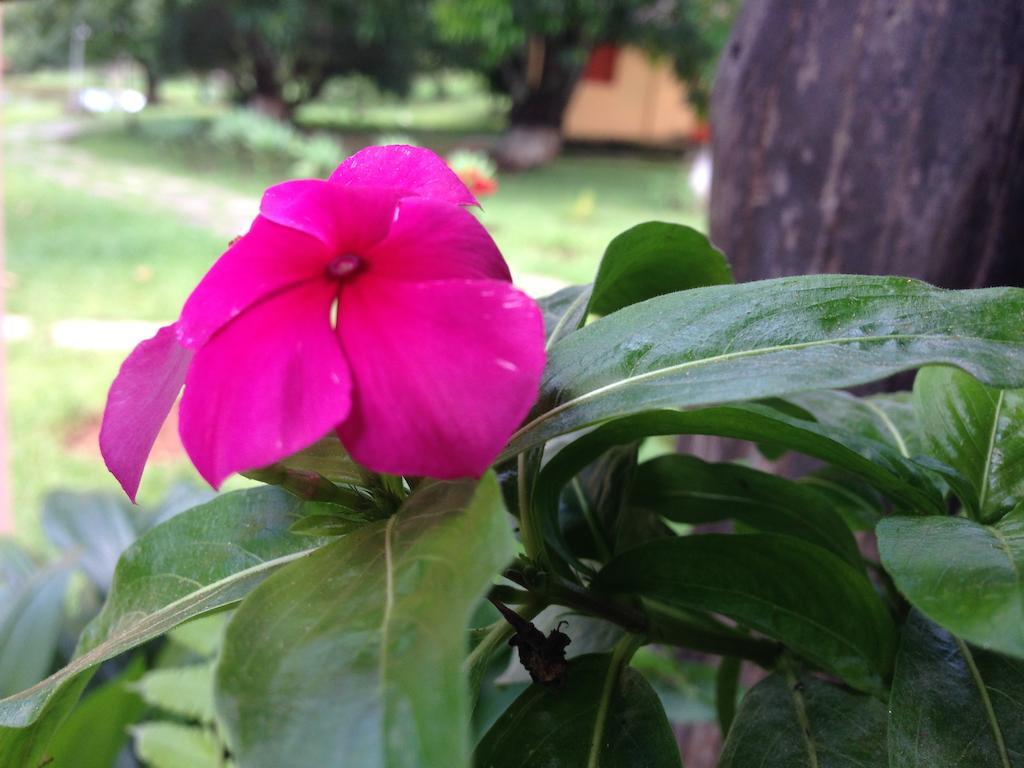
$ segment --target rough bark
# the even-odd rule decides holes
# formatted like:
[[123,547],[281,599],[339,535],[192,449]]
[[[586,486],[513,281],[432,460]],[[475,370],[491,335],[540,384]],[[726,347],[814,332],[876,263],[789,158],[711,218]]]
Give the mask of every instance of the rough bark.
[[910,275],[949,287],[1024,283],[1024,4],[1017,0],[958,1],[953,0],[749,0],[739,18],[721,62],[711,103],[715,173],[711,197],[711,235],[730,258],[739,280],[812,272],[849,272]]

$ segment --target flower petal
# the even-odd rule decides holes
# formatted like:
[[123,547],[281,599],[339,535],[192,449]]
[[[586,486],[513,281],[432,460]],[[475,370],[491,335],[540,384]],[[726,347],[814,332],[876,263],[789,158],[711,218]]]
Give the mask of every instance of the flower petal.
[[162,425],[166,419],[183,385],[193,352],[178,343],[175,325],[160,328],[153,338],[141,342],[123,363],[110,388],[99,437],[100,449],[107,467],[115,477],[131,500],[135,501],[144,466]]
[[380,188],[350,188],[320,180],[292,180],[267,188],[261,202],[260,211],[262,216],[278,224],[303,232],[320,240],[333,254],[365,251],[387,235],[398,199],[396,191]]
[[448,479],[482,474],[502,449],[537,397],[544,361],[543,321],[537,304],[508,283],[488,280],[457,280],[416,283],[373,278],[368,275],[343,287],[339,303],[338,331],[355,380],[352,414],[339,428],[339,435],[353,458],[374,471]]
[[248,233],[234,243],[217,261],[187,299],[178,323],[179,338],[184,345],[195,348],[202,346],[216,331],[256,301],[295,283],[322,275],[333,254],[318,239],[257,216]]
[[200,474],[215,488],[234,472],[261,467],[299,451],[324,436],[345,418],[350,408],[351,377],[330,321],[331,306],[337,289],[331,282],[317,280],[300,284],[255,304],[219,331],[196,354],[188,374],[180,411],[180,432],[184,446]]
[[442,158],[427,149],[404,145],[369,146],[346,159],[331,175],[330,182],[346,186],[389,187],[400,191],[406,196],[417,196],[439,200],[459,205],[478,205],[477,200]]
[[376,275],[399,280],[420,281],[442,279],[492,279],[511,282],[509,269],[492,238],[472,213],[461,207],[425,198],[405,198],[400,202],[388,236],[367,253],[367,260]]

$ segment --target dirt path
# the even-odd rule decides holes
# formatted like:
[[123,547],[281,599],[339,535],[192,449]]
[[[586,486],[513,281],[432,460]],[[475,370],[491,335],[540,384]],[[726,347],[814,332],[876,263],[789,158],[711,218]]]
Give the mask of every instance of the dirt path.
[[86,151],[59,141],[26,141],[15,142],[8,153],[8,161],[13,165],[22,165],[30,169],[32,174],[66,188],[84,192],[94,196],[176,214],[188,224],[212,231],[229,239],[234,236],[245,232],[258,210],[258,198],[235,193],[219,186],[149,168],[99,159]]

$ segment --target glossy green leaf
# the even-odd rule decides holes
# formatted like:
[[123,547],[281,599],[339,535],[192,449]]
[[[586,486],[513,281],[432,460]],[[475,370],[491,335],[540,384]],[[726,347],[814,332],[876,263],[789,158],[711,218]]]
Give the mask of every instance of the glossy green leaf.
[[628,306],[665,294],[697,287],[733,283],[733,276],[724,255],[713,246],[705,235],[690,227],[678,224],[652,221],[637,225],[617,236],[608,245],[598,269],[588,311],[601,315],[607,315]]
[[1024,391],[995,389],[982,384],[968,374],[953,368],[936,366],[924,369],[917,376],[914,387],[914,404],[923,427],[929,452],[932,456],[956,470],[964,482],[957,484],[958,494],[973,516],[984,521],[995,521],[1024,500]]
[[197,664],[184,667],[158,669],[147,672],[132,688],[149,704],[171,714],[211,724],[214,720],[213,687],[213,664]]
[[229,625],[218,667],[216,687],[217,709],[227,730],[231,747],[241,766],[326,765],[344,756],[345,766],[465,766],[468,762],[469,696],[461,669],[466,650],[464,633],[473,605],[516,551],[497,480],[490,472],[478,483],[429,483],[419,487],[394,517],[362,527],[270,578],[239,607]]
[[994,525],[988,526],[959,517],[891,518],[882,521],[877,528],[879,550],[882,562],[899,589],[915,607],[931,619],[960,637],[984,648],[1024,658],[1024,505]]
[[865,479],[903,508],[940,515],[944,510],[943,500],[929,473],[888,445],[788,414],[777,408],[761,404],[740,404],[692,411],[658,410],[614,420],[597,428],[565,446],[552,457],[536,481],[533,503],[527,512],[531,529],[543,532],[542,545],[566,562],[573,562],[574,555],[566,543],[558,522],[559,498],[563,489],[574,476],[612,446],[626,444],[648,435],[705,434],[757,441],[767,440],[836,465]]
[[8,595],[6,603],[0,606],[0,696],[8,696],[38,682],[49,672],[53,664],[63,621],[70,570],[68,562],[59,562],[39,569]]
[[149,722],[134,728],[135,750],[140,759],[150,768],[222,768],[225,762],[222,755],[222,747],[214,734],[207,730],[199,727],[167,722]]
[[126,551],[117,567],[110,595],[100,615],[88,627],[80,641],[76,658],[67,666],[35,686],[0,701],[0,765],[30,765],[39,757],[50,735],[76,701],[95,665],[158,636],[197,615],[238,601],[277,568],[306,555],[321,542],[312,538],[289,533],[290,524],[305,514],[315,514],[321,505],[302,501],[278,488],[259,488],[222,495],[211,502],[177,516],[148,532]]
[[521,452],[565,433],[614,418],[657,408],[686,408],[779,396],[812,389],[847,387],[931,363],[957,364],[991,385],[1009,387],[1024,386],[1024,334],[1020,331],[1024,310],[1024,290],[1005,288],[955,292],[942,290],[909,279],[859,276],[823,275],[700,288],[664,295],[620,310],[585,327],[552,347],[542,387],[542,401],[557,400],[557,405],[536,416],[513,436],[510,452]]
[[674,521],[697,524],[733,519],[759,531],[779,533],[795,536],[830,550],[858,569],[863,561],[851,531],[831,506],[828,499],[811,488],[786,479],[735,464],[711,464],[691,456],[676,454],[662,456],[640,465],[631,487],[628,503],[631,507],[645,509]]
[[[579,473],[566,487],[560,500],[559,519],[573,550],[578,556],[604,562],[615,552],[649,538],[641,514],[625,515],[626,492],[637,465],[637,442],[612,447]],[[654,524],[665,525],[654,519]]]
[[613,661],[613,655],[586,655],[572,661],[565,688],[555,691],[536,684],[527,689],[494,724],[478,745],[474,757],[474,768],[635,768],[680,768],[681,763],[674,736],[657,696],[642,675]]
[[810,677],[799,680],[792,676],[773,674],[753,687],[744,698],[723,748],[718,768],[883,768],[888,765],[886,750],[886,708],[882,702],[870,696],[854,693]]
[[809,413],[822,425],[835,428],[843,433],[857,435],[877,443],[887,444],[896,449],[902,456],[907,458],[924,453],[924,439],[909,392],[889,393],[858,397],[847,392],[835,390],[818,390],[789,396],[785,400]]
[[895,645],[895,630],[886,608],[865,575],[826,550],[796,538],[771,534],[722,535],[708,534],[653,541],[620,554],[600,571],[592,584],[595,590],[613,594],[637,595],[672,608],[712,612],[728,616],[744,626],[774,638],[817,665],[844,678],[850,685],[866,691],[879,691],[890,669]]
[[972,648],[914,612],[903,629],[889,703],[889,768],[1015,768],[1024,765],[1024,662]]
[[145,668],[143,656],[137,656],[121,674],[89,693],[74,710],[55,737],[46,752],[53,768],[108,768],[116,765],[116,757],[129,740],[128,727],[139,721],[146,713],[146,705],[139,696],[130,690],[129,685],[141,675]]

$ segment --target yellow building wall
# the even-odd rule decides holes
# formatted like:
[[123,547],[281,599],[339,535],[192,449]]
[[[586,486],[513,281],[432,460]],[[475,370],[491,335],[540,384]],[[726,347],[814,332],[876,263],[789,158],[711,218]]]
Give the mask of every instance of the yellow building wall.
[[685,139],[698,128],[698,117],[688,102],[686,87],[676,76],[671,61],[664,57],[655,58],[638,48],[624,47],[618,53],[615,63],[613,78],[610,82],[583,79],[577,84],[563,119],[563,133],[567,139],[624,141],[650,144],[669,144]]

